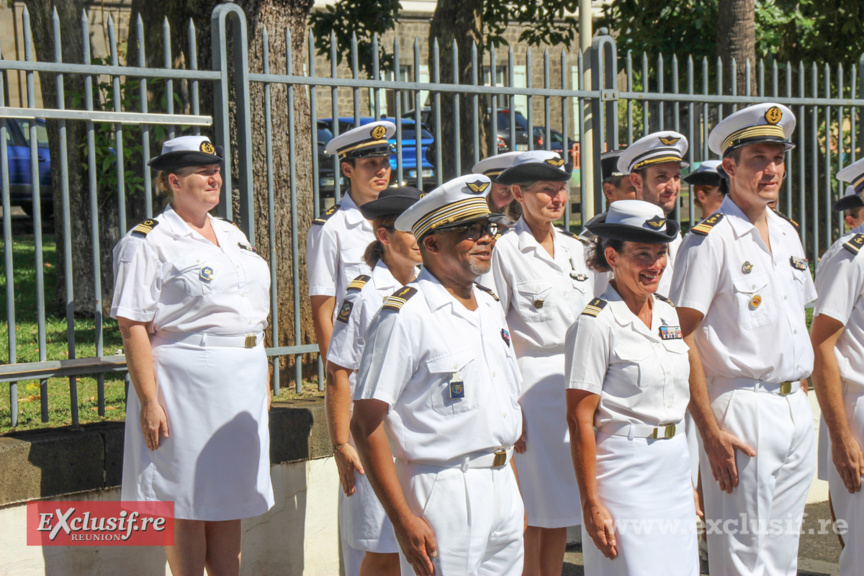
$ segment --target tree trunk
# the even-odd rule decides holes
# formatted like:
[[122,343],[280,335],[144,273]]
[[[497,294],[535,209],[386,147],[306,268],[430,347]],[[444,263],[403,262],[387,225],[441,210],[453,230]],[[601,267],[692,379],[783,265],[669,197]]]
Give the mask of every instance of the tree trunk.
[[[91,218],[86,153],[86,124],[80,121],[66,121],[67,160],[70,208],[72,270],[75,314],[92,316],[97,308],[107,312],[113,280],[112,250],[119,234],[116,195],[108,201],[100,197],[99,224],[102,294],[96,294],[95,287],[90,224]],[[69,0],[54,4],[47,0],[24,0],[30,15],[37,61],[54,61],[54,45],[52,11],[56,7],[60,21],[62,60],[68,63],[83,63],[83,42],[81,18],[85,0]],[[57,282],[54,299],[58,307],[62,308],[66,302],[65,281],[64,231],[62,199],[59,121],[49,120],[47,124],[52,175],[57,264]],[[47,73],[40,73],[43,104],[46,108],[58,108],[56,75]],[[81,75],[64,74],[65,106],[73,109],[72,95],[84,95],[84,81]],[[78,107],[84,109],[83,101]]]
[[[276,263],[271,262],[270,249],[264,101],[264,86],[261,82],[250,85],[256,244],[259,254],[276,268],[278,296],[279,345],[292,345],[315,341],[307,293],[307,278],[305,262],[305,236],[313,218],[311,158],[314,153],[311,147],[310,109],[305,86],[294,88],[294,137],[297,199],[299,292],[301,300],[301,342],[294,339],[294,293],[291,239],[291,177],[289,161],[288,87],[283,84],[272,84],[270,90],[271,104],[272,172],[274,199],[275,247]],[[292,42],[291,74],[302,74],[305,59],[306,23],[312,0],[237,0],[247,18],[249,72],[263,72],[263,47],[262,32],[266,28],[269,38],[269,71],[275,74],[285,74],[287,70],[285,30],[290,30]],[[190,19],[195,23],[198,69],[212,69],[210,16],[218,1],[133,0],[132,28],[140,12],[144,24],[147,65],[163,67],[162,22],[166,16],[171,27],[172,59],[175,65],[188,67],[190,60],[188,27]],[[233,175],[239,174],[236,118],[233,107],[237,99],[233,93],[228,97],[232,107],[230,125]],[[199,82],[200,114],[213,114],[213,89],[210,83]],[[164,92],[163,83],[152,82],[151,101],[158,102]],[[130,33],[128,53],[137,60],[137,33]],[[293,385],[294,371],[282,370],[282,385]],[[235,211],[235,222],[250,216]],[[282,358],[282,367],[293,365],[293,359]],[[229,40],[228,54],[234,50],[233,42]],[[310,363],[310,371],[317,371],[317,364]]]
[[[755,0],[720,0],[718,8],[717,37],[717,51],[723,62],[724,70],[724,80],[729,87],[734,80],[738,95],[754,95],[757,88],[755,58]],[[751,63],[750,77],[751,94],[747,92],[747,76],[746,65],[747,61]],[[735,60],[737,69],[735,79],[731,78],[732,60]]]
[[[439,0],[430,24],[429,36],[430,48],[430,71],[433,67],[431,46],[434,38],[438,38],[440,63],[440,82],[452,83],[453,73],[452,42],[456,41],[458,52],[457,66],[460,84],[472,85],[472,47],[476,44],[478,67],[477,74],[479,83],[483,80],[482,68],[484,48],[482,15],[483,11],[483,0]],[[436,136],[442,142],[443,158],[436,159],[437,168],[443,171],[443,177],[445,181],[457,176],[454,153],[446,153],[453,148],[447,144],[455,141],[454,124],[445,120],[454,117],[453,97],[449,94],[442,94],[441,102],[442,134]],[[459,123],[460,127],[461,173],[469,173],[474,163],[473,119],[474,113],[471,95],[462,95],[460,99]],[[489,115],[486,96],[478,98],[479,159],[489,154]]]

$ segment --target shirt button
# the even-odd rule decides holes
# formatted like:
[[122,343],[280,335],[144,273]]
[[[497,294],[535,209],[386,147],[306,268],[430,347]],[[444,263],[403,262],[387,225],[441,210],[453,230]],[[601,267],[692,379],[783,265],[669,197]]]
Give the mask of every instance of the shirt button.
[[797,334],[797,330],[793,330],[793,334]]
[[502,414],[504,419],[506,419],[508,416],[509,415],[505,412],[503,413]]
[[496,376],[496,372],[494,371],[492,371],[491,374],[492,377],[495,377]]

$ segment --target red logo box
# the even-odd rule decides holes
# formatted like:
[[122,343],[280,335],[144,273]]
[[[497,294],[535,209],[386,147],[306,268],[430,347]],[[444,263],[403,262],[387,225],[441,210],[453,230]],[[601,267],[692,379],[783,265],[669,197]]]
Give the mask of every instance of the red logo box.
[[174,544],[174,502],[145,502],[41,501],[27,502],[27,546],[169,546]]

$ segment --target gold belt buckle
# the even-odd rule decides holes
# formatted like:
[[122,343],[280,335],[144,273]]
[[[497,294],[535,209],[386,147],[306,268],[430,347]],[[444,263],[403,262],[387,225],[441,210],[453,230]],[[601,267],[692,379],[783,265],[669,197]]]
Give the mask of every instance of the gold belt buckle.
[[500,467],[506,464],[507,458],[507,454],[506,450],[499,450],[494,453],[493,467]]
[[254,348],[255,347],[257,342],[257,338],[254,334],[249,334],[245,336],[245,340],[244,347],[248,349]]
[[[654,429],[652,437],[655,439],[669,439],[675,436],[676,427],[674,423],[666,426],[659,427]],[[664,430],[661,437],[660,430]]]
[[780,386],[779,393],[781,395],[787,395],[791,393],[792,391],[792,383],[788,381],[787,382],[783,382]]

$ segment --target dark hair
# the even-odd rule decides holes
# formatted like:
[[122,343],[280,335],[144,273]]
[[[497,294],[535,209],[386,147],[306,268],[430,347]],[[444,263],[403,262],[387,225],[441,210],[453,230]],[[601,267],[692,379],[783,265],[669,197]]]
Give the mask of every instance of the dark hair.
[[851,216],[853,218],[858,218],[859,214],[862,209],[861,205],[858,207],[851,208],[847,210],[846,211],[845,215]]
[[629,175],[625,174],[615,174],[617,175],[608,176],[603,179],[602,184],[609,184],[616,188],[619,188],[623,179],[627,176],[629,179]]
[[591,245],[589,246],[586,261],[587,265],[592,271],[599,272],[608,272],[612,270],[605,256],[605,248],[612,247],[617,253],[623,253],[624,241],[615,239],[604,239],[596,235],[592,241]]
[[369,244],[364,254],[363,259],[370,268],[374,268],[378,261],[382,259],[384,255],[384,247],[382,243],[377,237],[377,230],[382,227],[390,231],[394,231],[394,226],[397,216],[395,215],[389,215],[376,218],[372,221],[373,232],[377,238]]

